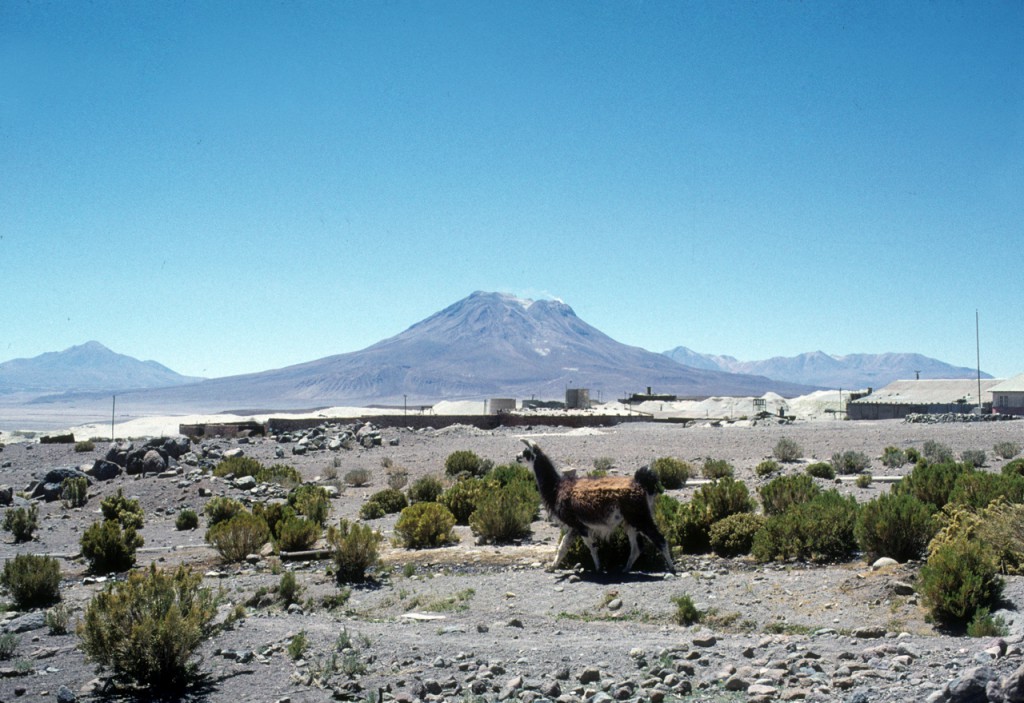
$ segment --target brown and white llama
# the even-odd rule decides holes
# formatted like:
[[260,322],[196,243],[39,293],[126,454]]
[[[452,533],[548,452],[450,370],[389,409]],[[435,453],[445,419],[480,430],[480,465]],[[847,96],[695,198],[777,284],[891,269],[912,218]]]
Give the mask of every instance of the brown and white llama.
[[653,502],[658,490],[658,478],[647,466],[639,469],[632,478],[622,477],[587,477],[563,476],[557,471],[552,462],[536,443],[523,439],[527,447],[517,459],[531,467],[542,500],[551,518],[565,528],[551,569],[558,568],[576,537],[581,537],[589,549],[597,571],[602,570],[595,539],[607,539],[620,524],[623,528],[630,542],[630,555],[624,570],[629,571],[640,554],[637,535],[642,533],[661,552],[670,571],[675,571],[667,541],[658,529],[653,518]]

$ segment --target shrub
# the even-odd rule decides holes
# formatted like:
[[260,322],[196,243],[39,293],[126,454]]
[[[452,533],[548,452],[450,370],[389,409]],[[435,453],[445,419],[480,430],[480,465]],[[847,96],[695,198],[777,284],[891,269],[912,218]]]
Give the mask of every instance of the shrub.
[[951,448],[947,444],[932,440],[927,440],[922,447],[922,453],[924,458],[931,463],[946,463],[954,461],[954,456]]
[[993,451],[996,455],[1005,460],[1011,459],[1019,454],[1021,450],[1021,446],[1017,443],[1012,441],[1003,441],[996,443],[993,447]]
[[941,509],[946,504],[959,476],[965,471],[964,465],[948,462],[938,464],[920,463],[916,464],[913,470],[896,485],[893,490],[899,493],[908,493],[918,498],[921,502],[935,505],[937,509]]
[[297,602],[301,592],[301,587],[298,583],[294,571],[285,571],[282,575],[278,585],[278,594],[286,606]]
[[293,515],[282,520],[278,526],[278,534],[275,541],[279,551],[290,552],[310,549],[320,537],[322,528],[318,522],[305,518]]
[[715,480],[727,477],[732,477],[734,472],[734,467],[725,460],[717,460],[709,458],[706,459],[702,468],[702,474],[705,478]]
[[533,486],[523,481],[517,481],[494,490],[486,491],[477,502],[477,508],[470,517],[469,523],[472,530],[480,541],[488,543],[502,543],[511,541],[529,534],[531,522],[538,509],[539,495]]
[[751,553],[754,536],[763,526],[767,517],[751,513],[739,513],[729,516],[712,524],[709,535],[711,549],[721,557],[732,557]]
[[35,532],[38,528],[38,507],[33,503],[26,508],[22,507],[10,508],[4,514],[3,529],[11,533],[16,543],[31,541]]
[[468,450],[459,450],[450,454],[445,461],[445,474],[452,477],[458,477],[463,475],[474,476],[483,476],[493,465],[493,463],[483,459],[472,451]]
[[[360,516],[364,519],[370,519],[363,515],[364,510],[367,512],[379,510],[378,518],[384,515],[397,513],[407,506],[408,502],[405,496],[401,491],[392,488],[388,488],[378,491],[371,495],[365,504],[360,508]],[[367,506],[375,506],[373,509]]]
[[305,630],[301,630],[293,636],[289,642],[287,649],[288,656],[293,660],[298,660],[304,657],[309,645]]
[[657,476],[663,487],[667,490],[673,490],[682,488],[690,477],[691,468],[688,463],[673,457],[662,457],[655,460],[652,464],[651,468]]
[[208,529],[204,538],[217,551],[226,562],[241,562],[250,554],[256,553],[268,540],[270,536],[269,528],[263,519],[247,511],[243,511],[226,521],[219,522]]
[[125,498],[120,487],[116,493],[101,501],[101,510],[104,520],[116,520],[122,527],[138,530],[143,526],[144,512],[138,500]]
[[386,514],[381,504],[372,501],[368,501],[361,506],[359,512],[360,519],[365,520],[372,520],[385,517]]
[[778,462],[772,459],[768,459],[760,462],[755,468],[755,474],[759,477],[766,477],[778,472],[780,470],[780,466]]
[[74,448],[75,453],[84,453],[93,451],[95,448],[95,444],[90,440],[83,440],[75,443]]
[[60,600],[60,570],[58,562],[55,558],[30,554],[19,554],[5,562],[0,582],[8,591],[16,607],[22,611],[52,605]]
[[230,497],[218,496],[210,499],[204,506],[204,513],[207,517],[207,522],[209,528],[219,523],[227,521],[245,510],[245,506],[239,501]]
[[502,486],[498,482],[486,480],[479,478],[466,476],[457,481],[442,494],[437,501],[450,510],[459,525],[469,525],[471,516],[476,510],[479,502],[487,493],[497,491]]
[[759,493],[765,514],[770,515],[782,514],[792,506],[801,503],[808,502],[822,491],[809,475],[794,475],[778,477],[759,489]]
[[440,480],[433,476],[424,476],[412,483],[408,491],[409,502],[413,504],[423,502],[437,502],[444,490]]
[[88,479],[82,476],[64,478],[62,485],[61,499],[65,506],[69,508],[80,507],[85,505],[88,499]]
[[682,505],[678,512],[677,521],[677,540],[686,553],[704,553],[710,550],[710,529],[712,524],[730,515],[747,512],[752,512],[755,507],[745,484],[730,477],[726,477],[701,487],[694,495],[690,502]]
[[178,513],[175,522],[176,529],[180,531],[196,529],[199,525],[199,518],[197,513],[193,509],[185,508]]
[[88,657],[112,670],[118,676],[141,685],[166,689],[186,686],[195,668],[190,660],[202,641],[211,634],[211,626],[216,610],[216,600],[209,589],[201,587],[202,577],[183,566],[172,572],[158,570],[152,564],[149,569],[129,574],[126,581],[112,584],[93,598],[87,606],[78,629],[82,648]]
[[956,539],[939,546],[930,554],[926,564],[920,570],[918,590],[931,615],[939,622],[948,625],[963,625],[970,621],[980,609],[991,606],[1002,592],[1002,581],[997,575],[996,560],[990,550],[978,541],[965,539]]
[[335,568],[335,578],[340,583],[360,582],[366,580],[366,571],[377,564],[379,559],[379,545],[383,538],[381,534],[366,525],[355,523],[342,519],[337,526],[328,527],[327,538]]
[[346,472],[344,479],[345,483],[354,487],[360,487],[369,485],[370,481],[370,473],[367,469],[357,468]]
[[844,475],[859,473],[867,469],[870,465],[870,460],[864,453],[850,450],[833,454],[831,461],[832,466],[837,474]]
[[970,449],[962,451],[961,455],[961,462],[966,465],[975,468],[977,468],[985,466],[987,460],[986,451],[979,449]]
[[1000,573],[1018,575],[1024,573],[1024,505],[1019,503],[1011,504],[1004,497],[991,502],[981,511],[976,529],[977,538],[991,548],[997,559]]
[[535,479],[531,470],[524,466],[514,463],[509,463],[496,466],[487,473],[485,478],[494,481],[503,486],[509,485],[514,482],[524,482],[535,486]]
[[71,618],[71,611],[62,602],[47,610],[44,617],[44,621],[48,629],[49,634],[54,635],[63,635],[69,633],[69,626]]
[[786,437],[780,438],[773,449],[773,457],[781,462],[787,463],[797,461],[802,455],[802,449],[796,441]]
[[865,473],[858,476],[855,481],[855,485],[859,488],[866,488],[870,487],[873,482],[873,477],[870,473]]
[[983,637],[1005,637],[1009,634],[1005,623],[1001,617],[993,617],[988,607],[981,607],[975,613],[966,629],[966,634],[970,637],[978,638]]
[[123,528],[117,520],[109,519],[95,522],[84,532],[80,541],[82,554],[89,563],[90,570],[94,573],[104,573],[125,571],[134,567],[136,550],[144,544],[144,539],[131,527]]
[[213,475],[217,477],[223,477],[232,476],[236,478],[246,476],[250,476],[257,478],[264,467],[259,461],[253,458],[244,456],[234,456],[222,460],[213,468]]
[[854,531],[857,512],[856,499],[842,497],[836,490],[830,490],[822,493],[808,502],[794,505],[784,513],[768,517],[763,528],[755,535],[752,550],[754,557],[761,561],[796,559],[808,559],[818,562],[834,561],[848,558],[857,549]]
[[1005,475],[1010,475],[1015,474],[1024,476],[1024,458],[1020,459],[1015,459],[1009,462],[1002,467],[1001,472]]
[[910,447],[904,450],[906,458],[906,462],[909,463],[915,464],[922,458],[920,452],[916,448]]
[[835,470],[832,464],[828,462],[815,462],[807,466],[805,470],[807,475],[811,477],[827,480],[834,480],[836,476]]
[[257,481],[263,483],[273,483],[288,488],[294,487],[302,483],[302,478],[297,469],[292,466],[284,464],[275,464],[268,467],[259,469],[255,476]]
[[893,446],[887,446],[883,451],[881,459],[882,464],[889,468],[897,468],[902,466],[907,463],[907,454],[900,448]]
[[330,505],[328,493],[324,487],[310,484],[305,484],[293,489],[288,496],[288,503],[297,513],[305,516],[322,526],[325,525],[330,509]]
[[452,529],[456,523],[453,515],[448,509],[436,502],[418,502],[402,510],[394,529],[399,544],[407,548],[417,549],[442,546],[455,540]]
[[252,513],[258,517],[262,518],[267,525],[272,539],[276,541],[280,535],[280,529],[285,520],[296,515],[296,510],[286,503],[278,502],[258,502],[253,504]]
[[963,472],[957,479],[949,496],[949,502],[958,505],[964,505],[980,511],[996,498],[1004,497],[1011,502],[1016,503],[1024,502],[1024,477],[1011,475],[997,474],[972,470]]
[[389,488],[396,490],[400,490],[406,486],[408,482],[408,470],[404,467],[394,464],[387,458],[381,461],[386,473],[386,482]]
[[5,661],[10,660],[14,655],[17,649],[19,643],[19,639],[13,632],[4,632],[0,637],[0,660]]
[[935,533],[937,526],[932,517],[934,506],[923,503],[912,495],[888,493],[868,502],[861,507],[856,524],[856,535],[858,543],[869,561],[885,556],[903,562],[920,557]]
[[598,471],[609,472],[614,466],[614,460],[610,457],[598,457],[593,460],[593,468]]
[[688,594],[672,598],[672,602],[676,605],[676,610],[674,616],[676,623],[682,626],[689,626],[699,622],[701,618],[701,614],[695,605],[692,599]]

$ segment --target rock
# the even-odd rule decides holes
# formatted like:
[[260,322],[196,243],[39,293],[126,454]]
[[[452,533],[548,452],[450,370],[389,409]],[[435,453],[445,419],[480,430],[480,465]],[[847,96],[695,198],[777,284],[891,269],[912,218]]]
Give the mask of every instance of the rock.
[[601,679],[600,671],[594,667],[587,667],[578,674],[577,678],[580,683],[585,685],[591,683],[599,682]]
[[255,477],[249,475],[236,478],[233,482],[233,485],[240,490],[250,490],[256,487],[257,483]]
[[1024,665],[1022,665],[1014,671],[1003,678],[1001,682],[1002,696],[1002,700],[1006,703],[1024,703]]
[[238,458],[244,456],[244,451],[240,448],[235,448],[228,450],[223,453],[223,458],[225,459]]
[[887,557],[881,557],[875,561],[872,565],[872,570],[877,570],[888,567],[898,566],[899,562],[891,558]]
[[961,676],[948,683],[946,689],[948,703],[986,703],[988,699],[986,690],[989,682],[993,680],[995,675],[992,669],[986,666],[977,666],[965,670]]
[[914,594],[914,588],[911,584],[901,581],[894,581],[892,584],[892,589],[894,594],[904,596],[909,596]]
[[145,474],[151,473],[158,474],[166,470],[168,465],[164,456],[157,449],[150,449],[143,455],[142,462],[142,473]]
[[30,494],[31,499],[42,499],[48,502],[60,499],[63,489],[63,481],[69,478],[84,478],[88,480],[88,476],[76,467],[58,467],[47,472],[42,482],[35,485]]
[[14,494],[13,488],[8,485],[0,485],[0,505],[12,505]]
[[57,703],[76,703],[77,697],[75,693],[70,690],[67,686],[62,685],[57,689],[56,698]]
[[84,473],[89,476],[98,481],[105,481],[114,479],[121,475],[122,469],[117,463],[104,459],[97,459],[91,468],[85,470]]
[[3,625],[4,630],[11,633],[21,633],[41,629],[46,626],[45,619],[45,612],[40,611],[25,614],[14,618]]
[[868,626],[866,627],[858,628],[853,631],[852,636],[863,639],[877,639],[885,636],[886,632],[885,628],[880,626]]
[[693,638],[692,642],[695,646],[704,647],[711,647],[717,645],[717,638],[713,635],[699,635]]

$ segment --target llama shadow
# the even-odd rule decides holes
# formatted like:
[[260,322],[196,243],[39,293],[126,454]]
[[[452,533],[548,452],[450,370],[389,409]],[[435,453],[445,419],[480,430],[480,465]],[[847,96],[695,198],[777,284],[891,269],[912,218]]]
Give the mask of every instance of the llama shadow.
[[579,580],[600,585],[607,585],[629,583],[644,583],[659,582],[664,580],[663,574],[634,571],[626,572],[613,570],[597,572],[592,570],[566,572],[559,580],[567,579],[574,574],[578,576]]

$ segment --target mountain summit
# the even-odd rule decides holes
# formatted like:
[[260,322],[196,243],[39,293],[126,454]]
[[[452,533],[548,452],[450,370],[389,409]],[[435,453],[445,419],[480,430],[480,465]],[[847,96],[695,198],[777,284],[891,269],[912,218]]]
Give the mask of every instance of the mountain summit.
[[618,342],[580,319],[569,305],[555,300],[526,300],[502,293],[476,292],[393,336],[359,351],[332,356],[276,370],[217,379],[190,386],[147,393],[147,399],[222,408],[290,408],[351,404],[423,404],[445,399],[483,399],[494,397],[562,399],[568,387],[589,388],[593,397],[607,400],[651,386],[659,392],[683,396],[726,395],[760,395],[768,391],[791,396],[807,392],[810,388],[755,376],[694,369],[680,365],[663,355]]

